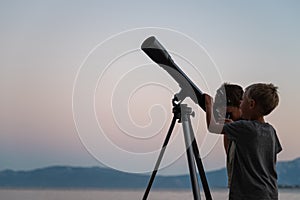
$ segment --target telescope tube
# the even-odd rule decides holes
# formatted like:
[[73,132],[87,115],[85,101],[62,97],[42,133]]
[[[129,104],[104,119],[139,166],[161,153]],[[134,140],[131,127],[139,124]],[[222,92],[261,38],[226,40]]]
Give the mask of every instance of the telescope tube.
[[169,73],[175,80],[179,85],[181,89],[181,91],[175,95],[178,101],[182,101],[187,97],[189,97],[205,111],[205,98],[203,94],[204,94],[188,77],[176,64],[172,59],[168,52],[167,51],[154,36],[152,36],[148,38],[142,43],[141,48],[152,60]]

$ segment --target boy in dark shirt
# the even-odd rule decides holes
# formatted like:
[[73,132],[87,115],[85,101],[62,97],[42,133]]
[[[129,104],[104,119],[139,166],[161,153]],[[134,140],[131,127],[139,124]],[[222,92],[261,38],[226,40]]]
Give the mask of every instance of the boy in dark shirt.
[[229,194],[229,199],[234,200],[240,200],[244,199],[249,200],[274,199],[278,199],[277,177],[276,166],[277,155],[282,149],[275,130],[270,124],[265,122],[264,117],[273,111],[278,104],[279,100],[277,89],[273,84],[256,83],[247,87],[243,96],[240,106],[243,120],[240,120],[235,122],[227,119],[226,121],[231,123],[221,124],[217,123],[214,118],[212,108],[212,98],[208,95],[205,96],[206,104],[206,116],[207,126],[210,132],[226,134],[230,141],[234,141],[236,146],[235,153],[235,157],[233,166],[232,177]]
[[[225,83],[221,85],[221,86],[216,92],[216,93],[213,106],[214,108],[214,116],[217,121],[226,118],[228,118],[234,121],[240,120],[241,118],[240,102],[242,98],[244,92],[242,87],[235,84]],[[226,164],[228,180],[228,187],[230,187],[231,179],[232,175],[232,171],[234,160],[235,149],[235,145],[234,141],[228,140],[227,135],[224,135],[223,140],[224,144],[224,148],[227,156],[226,160]]]

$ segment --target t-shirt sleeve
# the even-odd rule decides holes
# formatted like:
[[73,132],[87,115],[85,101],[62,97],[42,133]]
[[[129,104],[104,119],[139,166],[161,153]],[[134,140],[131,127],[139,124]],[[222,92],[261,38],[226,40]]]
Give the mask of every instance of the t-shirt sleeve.
[[276,154],[277,154],[282,151],[282,147],[278,138],[277,133],[276,135],[276,131],[274,128],[275,136],[275,150]]
[[241,134],[241,130],[242,130],[244,126],[245,128],[245,124],[244,120],[238,120],[240,121],[236,121],[231,123],[224,124],[223,130],[224,134],[226,134],[228,137],[228,139],[233,140],[237,140],[238,138]]

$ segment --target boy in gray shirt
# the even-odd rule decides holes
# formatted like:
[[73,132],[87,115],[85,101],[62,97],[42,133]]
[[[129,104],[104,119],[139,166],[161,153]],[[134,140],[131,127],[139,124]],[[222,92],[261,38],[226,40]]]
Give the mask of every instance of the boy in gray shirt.
[[243,96],[240,106],[243,120],[241,120],[234,122],[232,120],[226,119],[227,124],[221,124],[216,122],[212,113],[212,98],[208,95],[205,96],[206,104],[206,116],[207,126],[210,132],[226,134],[229,140],[235,142],[235,157],[233,165],[232,177],[229,194],[229,199],[234,200],[240,200],[244,199],[248,200],[273,199],[278,199],[277,177],[276,166],[277,155],[282,149],[274,128],[270,124],[265,122],[264,117],[273,111],[278,104],[279,100],[277,89],[273,84],[256,83],[247,87]]

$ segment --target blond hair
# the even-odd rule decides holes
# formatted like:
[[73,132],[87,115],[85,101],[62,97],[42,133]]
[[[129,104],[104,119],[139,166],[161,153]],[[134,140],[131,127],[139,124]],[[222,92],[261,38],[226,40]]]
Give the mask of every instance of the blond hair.
[[253,99],[256,103],[257,106],[258,104],[260,114],[264,116],[270,114],[277,106],[279,102],[278,87],[274,86],[272,83],[268,84],[264,83],[257,83],[251,85],[246,88],[245,93],[246,93],[248,98]]

